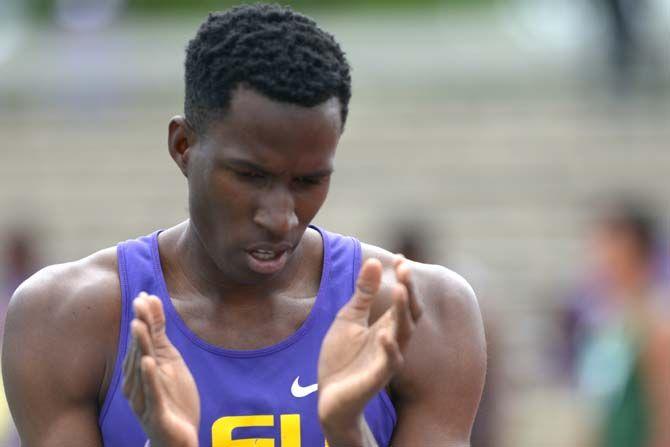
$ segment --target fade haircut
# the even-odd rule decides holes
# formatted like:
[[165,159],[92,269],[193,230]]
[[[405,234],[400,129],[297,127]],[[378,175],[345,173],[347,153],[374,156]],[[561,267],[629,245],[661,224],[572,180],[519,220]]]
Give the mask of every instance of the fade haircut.
[[313,20],[278,4],[260,4],[239,6],[223,12],[210,13],[186,48],[185,73],[185,100],[184,109],[187,120],[199,134],[203,134],[213,118],[223,116],[229,107],[232,94],[239,85],[249,87],[273,100],[309,107],[317,105],[335,96],[340,101],[342,128],[346,121],[351,93],[350,67],[341,48],[332,35],[319,28]]

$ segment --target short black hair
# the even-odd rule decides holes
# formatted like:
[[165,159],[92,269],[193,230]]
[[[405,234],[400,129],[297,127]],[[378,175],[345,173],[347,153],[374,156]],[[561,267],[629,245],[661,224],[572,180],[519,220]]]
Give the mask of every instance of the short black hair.
[[210,13],[186,48],[185,73],[185,97],[184,112],[189,123],[199,132],[204,132],[212,117],[224,114],[229,106],[233,91],[240,85],[247,86],[274,100],[309,107],[317,105],[333,97],[338,97],[341,107],[341,118],[343,128],[346,121],[351,93],[350,67],[342,50],[332,35],[318,27],[312,19],[278,4],[260,4],[238,6],[222,12]]

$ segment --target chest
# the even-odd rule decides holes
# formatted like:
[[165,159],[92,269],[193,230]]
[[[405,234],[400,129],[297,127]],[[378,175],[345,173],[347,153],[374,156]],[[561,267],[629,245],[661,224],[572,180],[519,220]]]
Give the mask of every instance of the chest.
[[320,340],[310,336],[315,334],[301,332],[296,335],[272,345],[253,351],[234,351],[194,349],[192,340],[187,341],[177,335],[174,340],[192,372],[201,396],[201,412],[200,445],[225,446],[234,446],[233,440],[253,440],[260,446],[272,447],[280,445],[293,447],[312,446],[324,446],[317,413],[317,368]]
[[[201,420],[199,439],[201,446],[226,447],[244,446],[277,447],[326,447],[318,418],[317,405],[318,400],[317,371],[319,351],[327,326],[311,318],[297,333],[275,345],[252,351],[231,351],[212,346],[190,334],[173,321],[168,320],[167,329],[168,337],[183,356],[196,382],[201,402]],[[113,446],[142,445],[146,439],[119,389],[114,392],[109,410],[100,423],[105,445]],[[366,410],[366,419],[383,446],[388,444],[395,422],[395,414],[387,396],[381,393],[371,400]]]
[[185,325],[199,338],[212,345],[231,350],[257,350],[279,343],[297,332],[307,319],[314,305],[315,297],[309,298],[283,298],[254,303],[236,308],[224,307],[217,308],[208,303],[200,304],[195,300],[187,300],[173,299],[174,308]]

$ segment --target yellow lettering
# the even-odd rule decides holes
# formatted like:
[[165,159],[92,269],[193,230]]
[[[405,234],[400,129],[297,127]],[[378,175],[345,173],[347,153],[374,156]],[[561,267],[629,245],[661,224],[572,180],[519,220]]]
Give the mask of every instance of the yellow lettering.
[[281,433],[281,447],[301,447],[301,439],[300,414],[289,414],[287,415],[281,415],[280,419]]
[[231,416],[223,417],[214,422],[212,426],[212,447],[275,447],[275,439],[265,438],[245,439],[233,440],[232,435],[234,429],[244,427],[272,427],[274,424],[274,415],[250,415],[248,416]]

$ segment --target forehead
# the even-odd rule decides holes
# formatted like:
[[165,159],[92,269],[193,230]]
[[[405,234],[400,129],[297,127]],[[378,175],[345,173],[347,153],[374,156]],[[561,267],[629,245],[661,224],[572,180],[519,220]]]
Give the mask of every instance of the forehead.
[[333,98],[313,107],[306,107],[272,100],[249,88],[238,88],[233,94],[229,109],[221,119],[212,123],[207,132],[207,139],[215,156],[242,158],[269,166],[296,163],[309,165],[322,164],[332,159],[341,133],[341,108],[338,98]]

